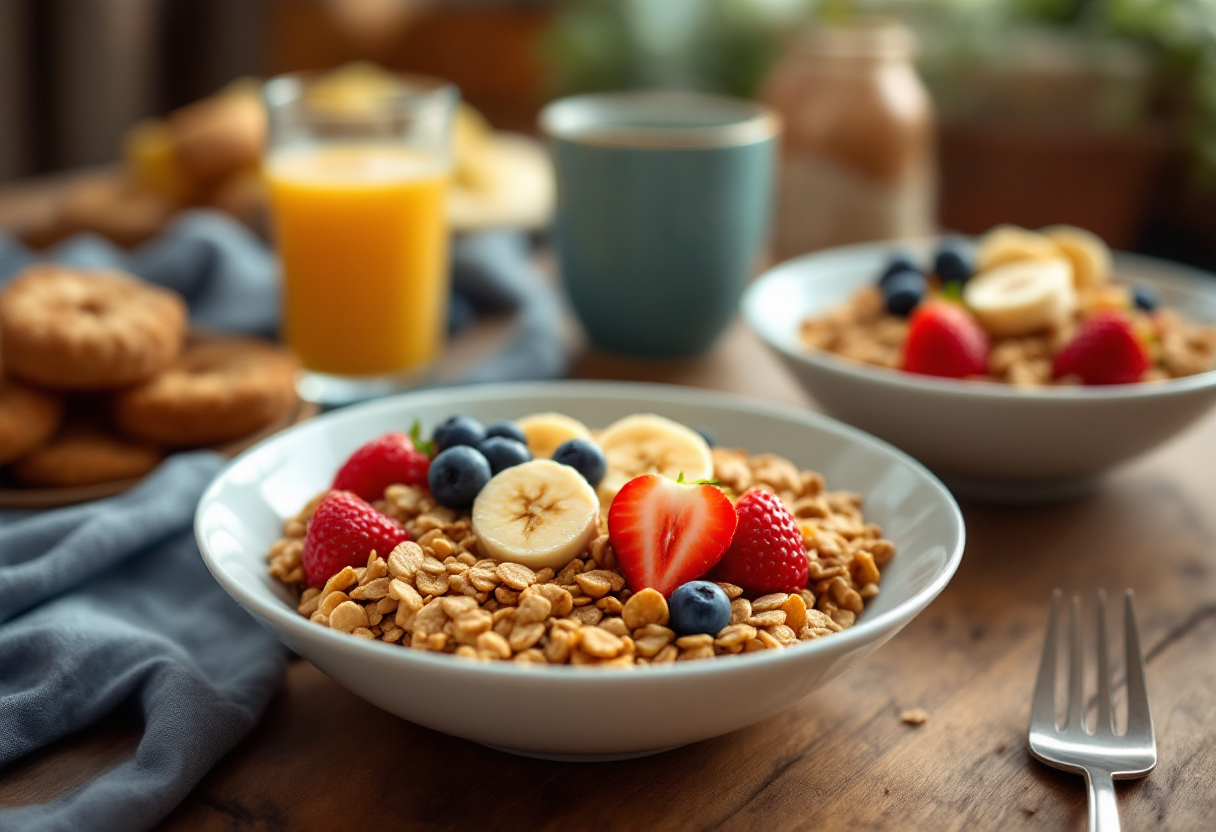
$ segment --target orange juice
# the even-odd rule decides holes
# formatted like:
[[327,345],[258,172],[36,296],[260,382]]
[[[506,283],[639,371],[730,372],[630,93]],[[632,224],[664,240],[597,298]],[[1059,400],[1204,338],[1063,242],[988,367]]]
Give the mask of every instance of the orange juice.
[[378,376],[425,369],[438,355],[446,332],[448,277],[448,234],[445,209],[448,177],[447,166],[437,158],[400,146],[368,142],[282,149],[271,154],[266,163],[277,245],[284,277],[284,338],[309,371],[344,376]]

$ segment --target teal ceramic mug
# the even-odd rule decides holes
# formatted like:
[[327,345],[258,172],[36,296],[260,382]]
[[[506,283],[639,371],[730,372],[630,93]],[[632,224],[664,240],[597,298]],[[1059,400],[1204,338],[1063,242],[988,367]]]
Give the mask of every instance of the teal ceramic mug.
[[583,95],[554,101],[542,111],[539,123],[552,142],[557,178],[556,243],[563,283],[578,317],[594,345],[612,352],[649,357],[692,356],[706,351],[730,323],[745,284],[759,256],[768,228],[779,121],[766,107],[754,102],[704,94],[676,92],[638,92]]

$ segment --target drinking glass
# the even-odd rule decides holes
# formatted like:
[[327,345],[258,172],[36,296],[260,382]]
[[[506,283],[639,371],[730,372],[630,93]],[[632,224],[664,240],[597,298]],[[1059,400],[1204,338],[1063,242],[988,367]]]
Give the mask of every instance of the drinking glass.
[[410,387],[426,376],[445,344],[449,272],[446,203],[451,164],[451,123],[458,96],[454,86],[432,78],[383,76],[373,84],[353,84],[328,76],[305,73],[272,78],[263,89],[270,130],[264,166],[269,192],[273,233],[282,268],[284,339],[304,368],[297,386],[303,399],[337,405]]

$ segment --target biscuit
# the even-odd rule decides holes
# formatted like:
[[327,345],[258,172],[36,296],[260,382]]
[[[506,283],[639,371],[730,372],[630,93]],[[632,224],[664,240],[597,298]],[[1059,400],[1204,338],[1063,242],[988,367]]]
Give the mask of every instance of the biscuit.
[[280,347],[250,338],[208,339],[188,346],[173,366],[151,381],[118,394],[114,403],[114,421],[127,435],[150,442],[177,447],[217,444],[246,436],[281,418],[296,400],[294,380],[297,365],[291,354]]
[[30,487],[73,487],[141,477],[155,468],[164,455],[160,449],[110,433],[90,422],[69,422],[60,433],[49,442],[13,463],[11,469],[13,479],[20,485]]
[[87,179],[73,186],[63,197],[58,206],[57,219],[63,237],[78,232],[92,232],[102,235],[121,247],[131,248],[158,234],[172,219],[179,209],[173,201],[123,174]]
[[265,110],[258,95],[246,92],[228,92],[211,96],[173,112],[168,119],[177,162],[189,177],[198,184],[208,186],[241,169],[256,166],[262,155],[267,129]]
[[44,443],[55,433],[61,421],[63,408],[61,399],[57,396],[34,389],[8,379],[0,378],[0,464],[4,464],[28,453]]
[[52,263],[29,267],[0,293],[0,348],[8,374],[54,389],[77,390],[111,389],[142,383],[168,366],[180,353],[187,324],[186,306],[176,294],[116,271],[72,269]]

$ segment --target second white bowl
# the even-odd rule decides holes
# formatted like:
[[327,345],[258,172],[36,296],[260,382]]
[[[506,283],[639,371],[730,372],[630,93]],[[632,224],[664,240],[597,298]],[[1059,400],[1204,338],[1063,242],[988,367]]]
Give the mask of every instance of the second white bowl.
[[[1050,500],[1085,492],[1105,472],[1154,448],[1189,426],[1216,402],[1216,371],[1163,382],[1102,387],[1052,387],[1022,389],[996,383],[942,379],[872,366],[804,346],[798,334],[802,321],[842,303],[861,286],[873,282],[893,249],[909,247],[878,243],[833,249],[790,260],[768,271],[749,287],[742,301],[743,317],[828,413],[891,442],[930,467],[959,493],[988,499],[1018,501]],[[1199,320],[1216,323],[1216,276],[1149,258],[1118,254],[1114,264],[1119,278],[1156,286],[1165,305]],[[927,257],[933,242],[910,247]]]

